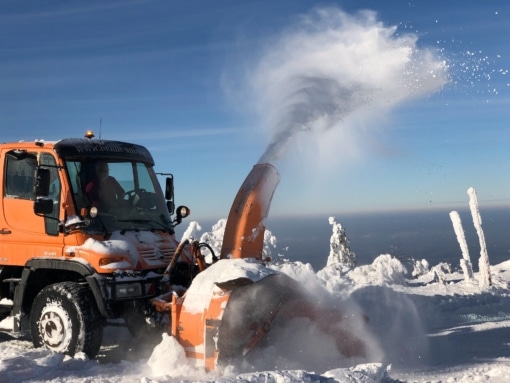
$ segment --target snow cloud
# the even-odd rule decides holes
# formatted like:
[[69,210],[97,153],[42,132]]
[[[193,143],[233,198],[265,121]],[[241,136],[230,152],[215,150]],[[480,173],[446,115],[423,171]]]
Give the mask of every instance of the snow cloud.
[[339,157],[338,144],[344,154],[357,155],[363,136],[367,134],[365,127],[378,120],[396,105],[415,98],[429,95],[439,90],[447,81],[448,75],[446,65],[433,50],[418,47],[415,34],[397,34],[397,27],[383,25],[372,11],[364,11],[351,15],[337,8],[319,8],[301,18],[298,23],[280,35],[276,41],[265,47],[245,81],[249,86],[248,93],[252,95],[249,99],[261,119],[262,126],[270,137],[269,145],[259,161],[273,163],[281,159],[301,133],[308,132],[305,146],[309,147],[311,138],[323,154],[335,149],[335,158]]

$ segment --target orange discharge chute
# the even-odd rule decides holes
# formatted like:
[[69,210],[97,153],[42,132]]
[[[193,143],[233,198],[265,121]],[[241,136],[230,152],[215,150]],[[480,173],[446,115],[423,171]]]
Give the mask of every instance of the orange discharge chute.
[[305,317],[315,322],[320,329],[335,339],[338,350],[347,356],[364,355],[364,344],[343,326],[342,312],[335,309],[323,309],[316,303],[317,299],[305,290],[298,282],[286,275],[267,267],[262,261],[265,222],[273,195],[279,181],[279,174],[271,164],[256,164],[248,175],[238,192],[227,220],[220,260],[206,268],[197,275],[187,290],[177,289],[152,301],[158,311],[169,311],[171,315],[170,332],[184,348],[187,358],[207,370],[220,370],[222,366],[236,364],[264,339],[270,343],[272,332],[293,318]]
[[267,217],[274,192],[279,182],[280,177],[276,169],[271,164],[257,164],[252,169],[239,190],[233,203],[227,220],[221,252],[220,259],[230,257],[235,258],[255,258],[261,260],[262,254],[265,226],[265,221]]

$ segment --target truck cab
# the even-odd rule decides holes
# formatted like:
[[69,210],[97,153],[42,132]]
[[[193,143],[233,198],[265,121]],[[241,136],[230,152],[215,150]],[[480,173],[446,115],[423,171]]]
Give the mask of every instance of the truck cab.
[[[154,168],[154,160],[146,148],[137,144],[88,138],[71,138],[54,142],[38,141],[0,144],[0,191],[0,320],[0,329],[8,327],[19,334],[30,331],[35,347],[44,346],[58,352],[72,354],[83,351],[93,358],[101,345],[103,326],[113,319],[123,319],[134,336],[142,334],[157,314],[151,310],[150,300],[160,293],[160,281],[178,245],[173,228],[190,210],[180,207],[174,220],[173,176],[167,174],[165,192],[161,189]],[[96,176],[96,164],[100,161],[108,167],[109,173],[123,189],[115,203],[108,206],[95,204],[87,191],[87,185],[93,183]]]

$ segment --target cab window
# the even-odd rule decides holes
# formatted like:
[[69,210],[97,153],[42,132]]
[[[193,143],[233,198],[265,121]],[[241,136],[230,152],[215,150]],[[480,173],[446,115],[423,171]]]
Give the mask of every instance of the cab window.
[[[59,170],[56,163],[55,158],[51,154],[45,153],[41,153],[40,160],[40,166],[48,168],[50,172],[50,183],[49,196],[47,196],[53,200],[53,211],[49,216],[45,218],[45,229],[47,234],[52,235],[58,235],[59,231],[58,223],[59,213],[59,207],[61,191],[61,184],[59,176]],[[50,217],[54,219],[48,218]]]
[[7,198],[12,198],[34,200],[34,179],[37,162],[35,155],[24,152],[12,151],[7,153],[6,157],[5,182],[4,196]]

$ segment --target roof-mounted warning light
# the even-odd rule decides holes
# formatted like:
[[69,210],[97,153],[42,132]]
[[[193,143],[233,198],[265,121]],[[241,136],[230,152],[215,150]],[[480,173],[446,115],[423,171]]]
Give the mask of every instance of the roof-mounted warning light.
[[87,138],[91,139],[95,136],[92,130],[87,130],[84,136]]

